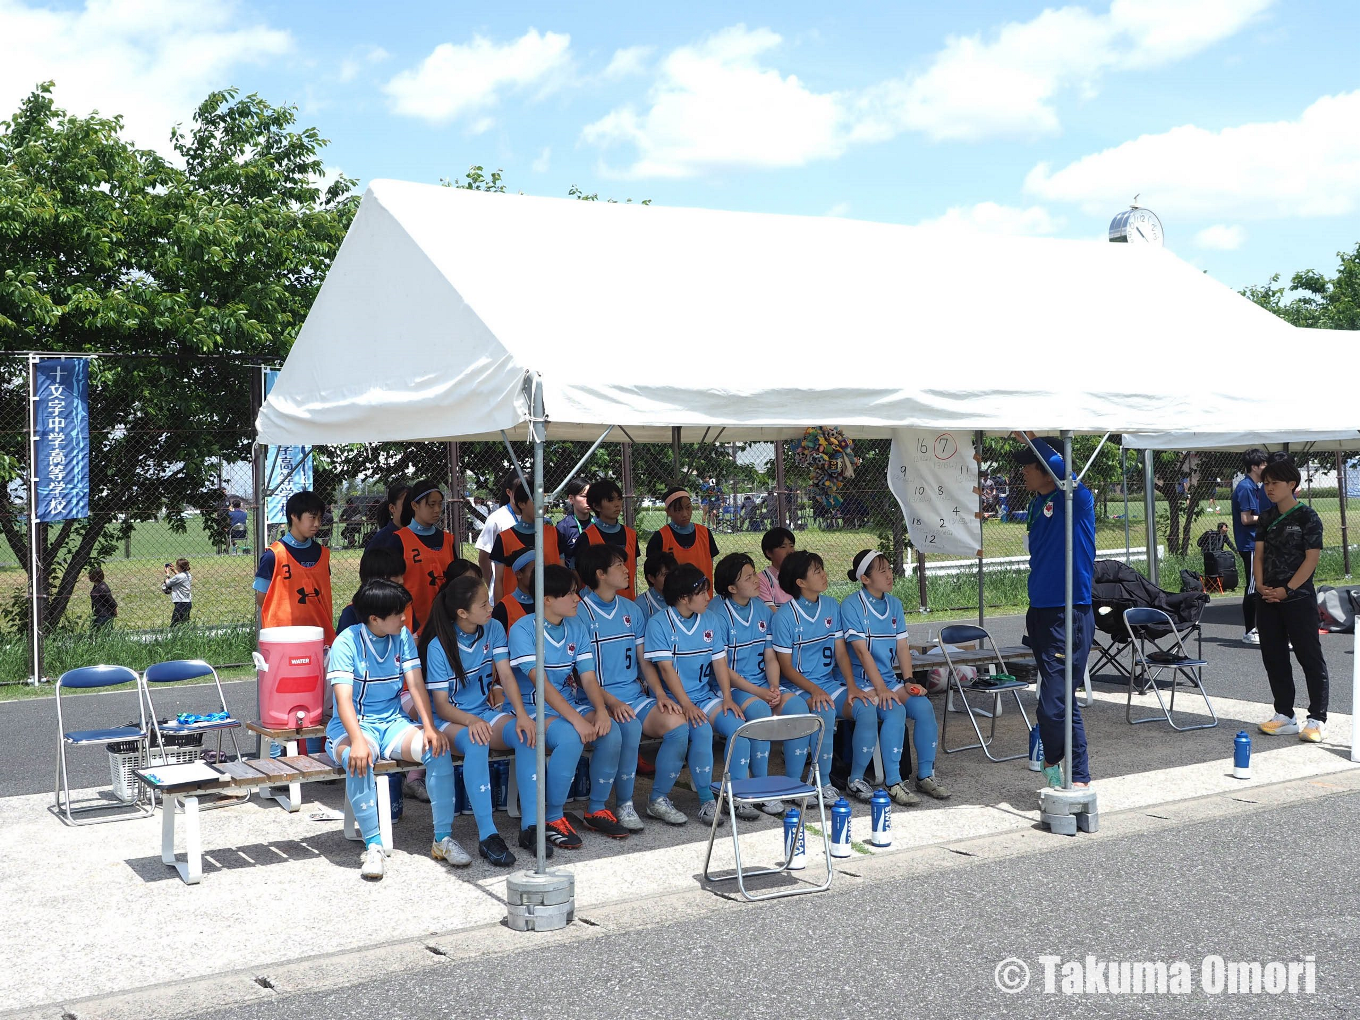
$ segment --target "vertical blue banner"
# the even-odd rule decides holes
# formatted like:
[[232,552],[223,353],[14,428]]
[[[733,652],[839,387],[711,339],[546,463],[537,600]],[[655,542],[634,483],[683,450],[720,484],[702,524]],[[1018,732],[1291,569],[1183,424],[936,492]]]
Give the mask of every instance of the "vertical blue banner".
[[88,410],[88,360],[81,358],[38,359],[35,366],[36,398],[34,413],[36,440],[35,478],[37,499],[36,518],[40,523],[89,517],[89,477],[90,455]]
[[[287,524],[287,517],[285,508],[288,499],[296,492],[311,489],[313,480],[311,450],[308,446],[272,446],[267,448],[265,476],[266,506],[266,521],[270,524]],[[267,396],[278,376],[277,370],[270,370],[265,373],[264,389]]]

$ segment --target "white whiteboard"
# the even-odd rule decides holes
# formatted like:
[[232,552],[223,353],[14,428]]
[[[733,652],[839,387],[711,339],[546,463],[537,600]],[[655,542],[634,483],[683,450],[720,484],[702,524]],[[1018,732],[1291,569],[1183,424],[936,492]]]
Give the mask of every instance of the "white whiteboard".
[[969,433],[916,429],[900,429],[893,432],[888,471],[888,482],[903,511],[912,545],[922,554],[973,557],[982,555],[981,521],[978,517],[978,463]]

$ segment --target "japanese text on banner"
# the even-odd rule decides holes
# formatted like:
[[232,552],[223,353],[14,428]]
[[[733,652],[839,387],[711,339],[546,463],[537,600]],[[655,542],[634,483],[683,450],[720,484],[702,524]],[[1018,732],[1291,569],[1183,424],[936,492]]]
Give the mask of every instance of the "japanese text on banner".
[[39,522],[48,522],[89,517],[89,480],[90,456],[88,406],[88,360],[81,358],[38,359],[35,366],[36,400],[34,411],[36,449],[35,474],[37,502],[36,517]]
[[[286,502],[296,492],[311,489],[313,480],[311,448],[306,446],[275,446],[267,448],[265,482],[267,524],[287,524]],[[265,395],[267,396],[278,375],[278,370],[270,370],[265,372]]]

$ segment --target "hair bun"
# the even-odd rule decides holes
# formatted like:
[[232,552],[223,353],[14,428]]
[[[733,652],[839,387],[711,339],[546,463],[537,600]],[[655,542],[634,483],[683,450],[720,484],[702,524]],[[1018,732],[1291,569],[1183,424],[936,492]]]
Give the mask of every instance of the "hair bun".
[[848,570],[846,575],[849,580],[853,582],[857,580],[854,568]]

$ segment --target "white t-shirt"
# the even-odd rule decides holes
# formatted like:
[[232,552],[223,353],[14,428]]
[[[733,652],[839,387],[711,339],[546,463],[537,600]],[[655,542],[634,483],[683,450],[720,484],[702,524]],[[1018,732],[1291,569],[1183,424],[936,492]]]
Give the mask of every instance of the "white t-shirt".
[[[503,531],[509,530],[519,519],[509,505],[503,505],[490,513],[483,528],[476,541],[475,548],[482,552],[491,553],[496,537]],[[496,592],[497,575],[502,566],[493,561],[490,591]]]

